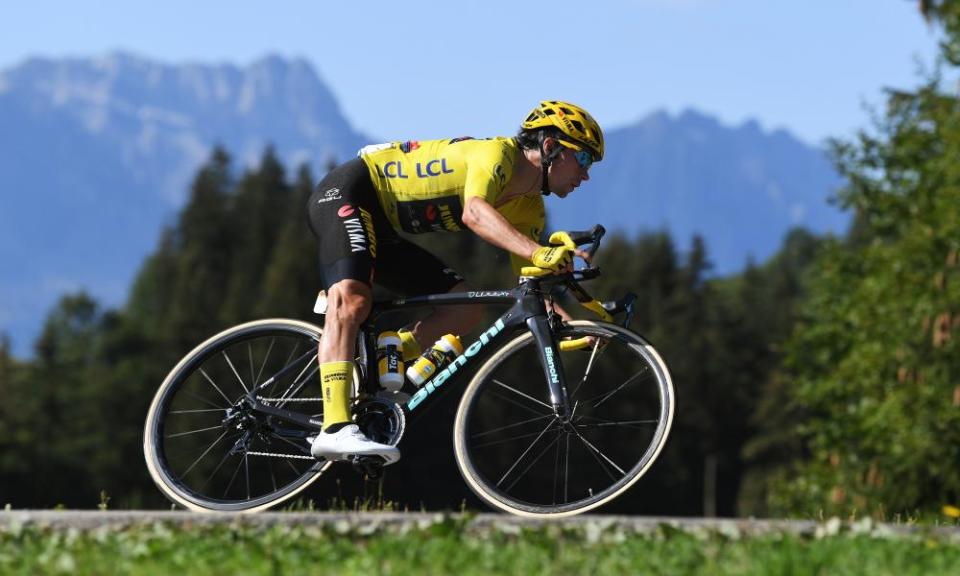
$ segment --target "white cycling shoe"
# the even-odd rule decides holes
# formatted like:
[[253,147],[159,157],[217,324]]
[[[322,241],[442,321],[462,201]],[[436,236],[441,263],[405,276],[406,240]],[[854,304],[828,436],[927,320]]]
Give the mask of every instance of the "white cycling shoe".
[[356,424],[350,424],[333,433],[320,432],[313,440],[311,446],[311,454],[316,458],[321,458],[331,461],[344,460],[356,456],[379,456],[385,460],[384,465],[392,464],[400,460],[400,452],[397,447],[376,442],[368,438],[361,432]]

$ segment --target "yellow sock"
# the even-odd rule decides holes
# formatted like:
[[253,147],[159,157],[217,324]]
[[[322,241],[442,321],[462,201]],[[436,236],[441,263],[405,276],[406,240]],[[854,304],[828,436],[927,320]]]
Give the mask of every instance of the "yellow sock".
[[409,362],[418,358],[422,353],[422,348],[415,338],[412,332],[405,330],[399,330],[398,332],[401,343],[403,362]]
[[353,363],[348,361],[337,361],[320,364],[320,375],[323,397],[323,431],[333,425],[350,421],[349,406]]

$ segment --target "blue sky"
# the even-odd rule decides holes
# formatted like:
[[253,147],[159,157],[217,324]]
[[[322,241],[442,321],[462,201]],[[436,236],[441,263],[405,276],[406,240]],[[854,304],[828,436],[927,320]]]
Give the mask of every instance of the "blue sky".
[[98,56],[118,49],[172,63],[187,61],[246,64],[270,53],[310,60],[340,101],[343,112],[356,127],[375,138],[421,138],[512,133],[523,115],[541,98],[567,99],[588,108],[605,127],[631,124],[658,108],[676,112],[691,106],[733,125],[755,117],[766,129],[785,128],[812,144],[830,136],[843,136],[868,123],[864,104],[879,104],[884,86],[907,87],[917,84],[918,62],[931,63],[937,36],[919,17],[914,0],[662,0],[521,2],[517,0],[394,2],[330,2],[291,0],[272,3],[222,0],[145,2],[108,0],[73,2],[35,1],[8,3],[0,20],[0,69],[8,68],[31,56]]

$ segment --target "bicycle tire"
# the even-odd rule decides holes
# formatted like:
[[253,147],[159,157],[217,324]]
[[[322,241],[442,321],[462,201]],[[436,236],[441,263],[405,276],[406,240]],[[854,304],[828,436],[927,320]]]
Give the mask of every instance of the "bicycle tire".
[[[518,336],[496,351],[478,370],[464,392],[457,411],[454,428],[455,457],[462,475],[474,493],[494,508],[525,517],[561,517],[583,513],[610,502],[634,485],[651,467],[667,441],[675,409],[674,391],[668,368],[651,344],[640,336],[620,326],[603,322],[571,321],[557,338],[595,337],[606,346],[594,346],[588,355],[582,351],[561,352],[573,414],[569,427],[565,427],[552,412],[533,337],[529,331]],[[605,380],[619,369],[629,373],[638,368],[635,374],[612,389]],[[498,374],[517,372],[536,373],[536,378],[515,377],[517,381],[498,381]],[[587,362],[583,378],[577,385],[577,367]],[[582,458],[584,465],[571,464],[571,455]],[[551,465],[544,455],[555,452],[551,479]],[[623,467],[616,462],[628,460],[635,463]],[[592,484],[611,483],[596,491]],[[614,420],[596,414],[605,414],[626,420]],[[627,403],[626,391],[635,404]],[[611,367],[599,365],[602,359]]]
[[[279,458],[295,473],[283,476],[279,485],[271,461],[267,460],[272,482],[271,488],[255,496],[251,492],[249,445],[243,457],[246,468],[247,493],[237,497],[228,497],[231,487],[227,487],[223,497],[215,497],[201,489],[188,476],[199,463],[199,459],[186,471],[170,461],[173,438],[188,440],[188,435],[203,434],[204,430],[170,433],[167,428],[175,429],[178,424],[173,414],[189,416],[192,421],[205,420],[212,426],[210,432],[220,435],[201,457],[216,449],[219,456],[222,447],[216,446],[231,433],[222,421],[219,429],[215,423],[218,418],[226,422],[227,410],[245,394],[234,382],[230,389],[224,384],[218,385],[204,368],[221,354],[242,386],[241,369],[236,368],[227,351],[238,345],[245,344],[249,355],[250,381],[255,384],[265,381],[260,379],[267,370],[275,344],[271,343],[261,362],[258,357],[259,375],[255,375],[253,343],[267,336],[286,345],[289,339],[297,344],[285,362],[290,363],[295,354],[300,354],[306,372],[313,373],[306,366],[316,366],[316,348],[322,329],[309,323],[286,319],[266,319],[234,326],[211,337],[186,355],[168,374],[156,393],[147,414],[144,431],[144,453],[150,475],[162,493],[175,504],[187,509],[202,512],[214,511],[255,512],[275,506],[302,492],[330,466],[331,462],[302,458],[302,454],[309,455],[309,445],[305,441],[292,448],[286,444],[296,444],[283,438],[282,446],[290,451],[299,449],[299,454],[289,454],[290,458]],[[180,397],[196,399],[203,408],[192,410],[170,410]],[[211,478],[215,476],[230,457],[229,453],[222,457]],[[242,436],[243,432],[227,439],[226,445]],[[317,407],[316,417],[322,417],[322,407]],[[313,383],[319,396],[319,385],[314,377]],[[204,380],[209,381],[209,390],[204,390]],[[238,477],[240,463],[232,475]],[[188,388],[195,382],[201,384],[194,389]],[[360,381],[355,373],[354,383]]]

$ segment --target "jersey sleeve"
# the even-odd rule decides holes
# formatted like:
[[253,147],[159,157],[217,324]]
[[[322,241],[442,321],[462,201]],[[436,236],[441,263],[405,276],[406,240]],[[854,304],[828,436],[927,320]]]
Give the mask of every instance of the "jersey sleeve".
[[464,184],[464,200],[471,197],[479,197],[492,205],[503,192],[512,175],[514,158],[509,148],[499,145],[487,145],[481,150],[477,150],[470,159],[467,166],[467,172]]

